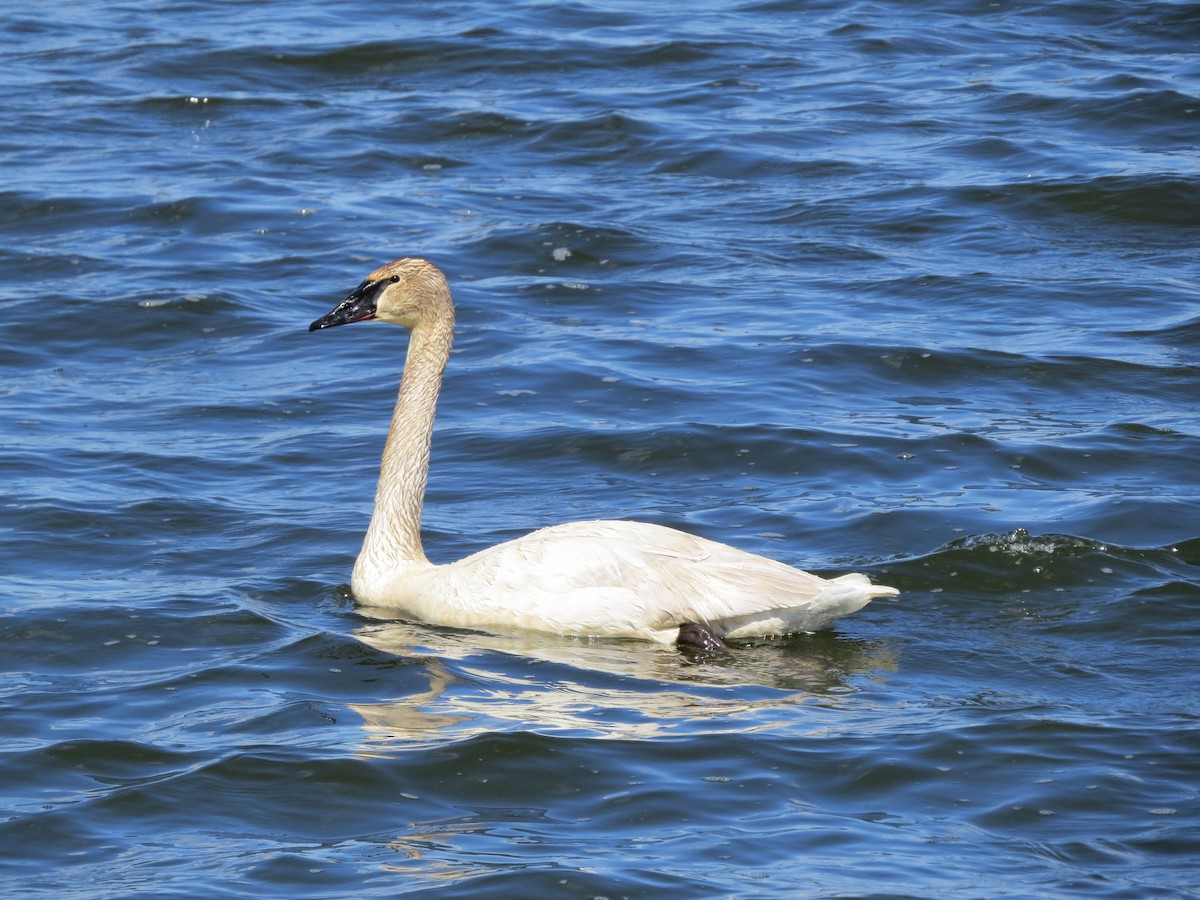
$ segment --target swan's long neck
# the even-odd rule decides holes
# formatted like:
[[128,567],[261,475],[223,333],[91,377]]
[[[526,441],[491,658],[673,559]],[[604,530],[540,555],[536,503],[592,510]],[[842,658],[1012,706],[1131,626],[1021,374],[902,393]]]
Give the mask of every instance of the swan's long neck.
[[444,370],[449,357],[453,334],[453,309],[447,296],[445,306],[413,327],[400,387],[383,455],[373,514],[356,567],[356,576],[393,572],[410,564],[427,565],[420,534],[421,516],[428,475],[431,442],[437,401]]

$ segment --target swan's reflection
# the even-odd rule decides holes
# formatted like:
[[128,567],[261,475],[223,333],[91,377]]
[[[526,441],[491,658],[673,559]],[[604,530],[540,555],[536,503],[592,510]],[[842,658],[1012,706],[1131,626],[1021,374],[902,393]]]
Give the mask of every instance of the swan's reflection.
[[398,620],[365,623],[352,636],[373,649],[403,659],[421,659],[428,689],[380,702],[349,704],[362,717],[369,745],[379,750],[396,742],[408,746],[461,740],[485,733],[524,731],[585,737],[640,739],[722,732],[752,732],[795,726],[794,708],[807,703],[816,728],[828,724],[818,711],[832,708],[853,692],[850,677],[895,670],[893,650],[889,644],[848,640],[829,633],[740,647],[732,654],[689,656],[674,647],[636,641],[553,638],[540,634],[473,632]]

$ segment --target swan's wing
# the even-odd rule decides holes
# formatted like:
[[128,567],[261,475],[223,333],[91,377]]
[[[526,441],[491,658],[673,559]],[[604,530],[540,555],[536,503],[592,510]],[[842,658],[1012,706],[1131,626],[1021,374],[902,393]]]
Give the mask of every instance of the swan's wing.
[[448,567],[436,567],[472,593],[450,591],[442,601],[461,606],[463,617],[474,615],[480,624],[488,617],[494,622],[568,633],[626,635],[674,641],[674,631],[682,622],[701,622],[733,637],[816,630],[894,589],[873,586],[863,576],[848,576],[830,581],[764,557],[666,527],[636,522],[594,521],[555,526],[485,550]]
[[684,614],[695,615],[694,621],[706,622],[724,636],[741,637],[818,631],[836,619],[858,610],[875,598],[898,593],[894,588],[874,585],[863,575],[855,573],[828,580],[768,558],[705,539],[665,529],[672,535],[680,535],[667,548],[659,547],[660,552],[671,553],[669,559],[680,560],[683,548],[689,548],[691,565],[680,566],[664,559],[664,575],[677,577],[676,586],[686,590]]

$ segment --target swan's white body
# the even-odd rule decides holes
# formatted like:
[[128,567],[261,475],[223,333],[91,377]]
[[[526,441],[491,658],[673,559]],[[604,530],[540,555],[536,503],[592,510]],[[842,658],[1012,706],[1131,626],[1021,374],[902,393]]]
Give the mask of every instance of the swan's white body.
[[311,330],[373,318],[406,326],[412,334],[397,403],[383,456],[373,516],[350,582],[356,600],[368,606],[403,610],[431,623],[463,627],[517,627],[561,634],[643,638],[668,643],[678,640],[681,625],[699,624],[720,639],[817,631],[878,597],[898,593],[894,588],[874,585],[863,575],[851,574],[827,580],[764,557],[659,525],[620,521],[575,522],[546,528],[442,566],[429,563],[420,544],[420,525],[436,403],[452,340],[454,314],[448,286],[440,270],[422,259],[401,259],[377,269],[336,309],[310,326]]
[[355,596],[367,606],[401,607],[424,620],[454,626],[511,626],[565,634],[646,638],[667,643],[675,641],[682,622],[704,623],[720,637],[733,638],[816,630],[891,590],[874,586],[862,575],[850,575],[829,581],[763,557],[659,525],[622,521],[586,521],[553,526],[485,550],[446,566],[419,562],[378,569],[370,560],[356,564],[352,585]]

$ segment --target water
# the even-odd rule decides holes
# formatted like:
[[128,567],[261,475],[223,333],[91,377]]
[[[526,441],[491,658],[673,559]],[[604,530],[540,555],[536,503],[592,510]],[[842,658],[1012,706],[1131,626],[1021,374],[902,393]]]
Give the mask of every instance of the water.
[[[821,2],[662,3],[238,4],[195,2],[47,4],[0,14],[6,76],[0,88],[3,496],[0,884],[6,897],[1113,897],[1200,897],[1196,640],[1200,633],[1198,242],[1200,238],[1200,5],[1195,3]],[[660,521],[831,575],[856,569],[903,590],[820,634],[743,645],[728,659],[633,643],[468,632],[364,616],[347,593],[402,357],[403,334],[378,325],[310,335],[305,329],[378,264],[407,253],[434,258],[454,284],[461,322],[440,411],[426,519],[428,553],[443,561],[552,522],[603,516]]]

